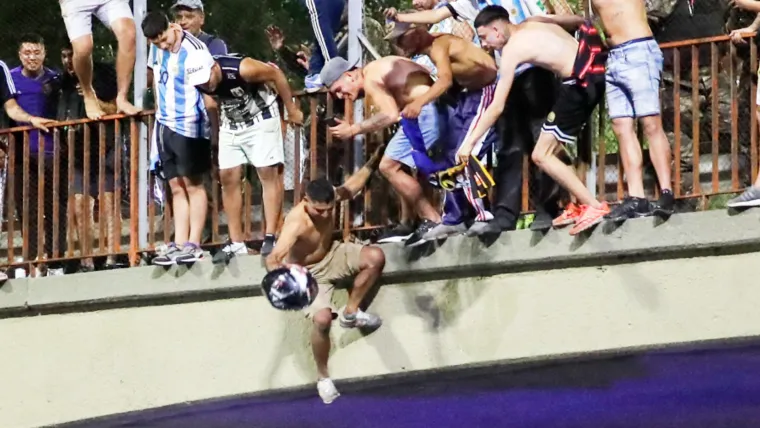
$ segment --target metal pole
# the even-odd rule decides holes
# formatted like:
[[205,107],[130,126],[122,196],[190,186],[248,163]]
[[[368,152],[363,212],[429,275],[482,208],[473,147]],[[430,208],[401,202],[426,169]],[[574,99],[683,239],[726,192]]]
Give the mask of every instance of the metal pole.
[[[362,65],[363,53],[359,36],[362,32],[363,22],[363,0],[348,0],[348,63]],[[362,134],[354,138],[354,171],[358,171],[364,163],[364,144],[365,138]],[[354,124],[363,121],[364,105],[364,100],[358,100],[354,102]]]
[[[138,211],[139,215],[138,230],[139,238],[138,242],[141,250],[148,247],[148,196],[149,192],[148,185],[148,160],[149,148],[147,126],[143,123],[140,127],[139,161],[138,166],[139,181],[138,192],[139,198]],[[136,28],[136,62],[134,70],[134,104],[141,107],[144,103],[143,95],[147,85],[147,41],[142,31],[141,26],[142,21],[147,12],[147,0],[133,0],[133,11]]]

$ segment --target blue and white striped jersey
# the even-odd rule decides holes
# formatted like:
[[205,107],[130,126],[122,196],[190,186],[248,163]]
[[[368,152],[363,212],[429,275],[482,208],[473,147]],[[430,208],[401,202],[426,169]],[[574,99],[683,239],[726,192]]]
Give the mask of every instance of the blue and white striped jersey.
[[175,53],[159,49],[156,45],[151,45],[148,62],[148,66],[153,70],[156,101],[156,121],[173,131],[189,138],[209,138],[209,126],[207,113],[203,101],[202,94],[197,90],[196,85],[207,83],[214,61],[205,44],[184,30],[183,37],[179,51]]

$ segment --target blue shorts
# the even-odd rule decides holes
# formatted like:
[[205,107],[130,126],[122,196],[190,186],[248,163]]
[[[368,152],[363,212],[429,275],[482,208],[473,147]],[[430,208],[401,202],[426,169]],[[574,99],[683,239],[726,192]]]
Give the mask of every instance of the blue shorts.
[[[435,102],[424,105],[417,120],[425,145],[425,149],[429,149],[438,142],[442,135],[441,129],[446,123],[445,117],[439,110]],[[408,138],[401,127],[400,127],[388,143],[385,151],[385,155],[394,160],[404,164],[411,168],[415,168],[415,162],[412,156],[412,146]]]
[[610,49],[606,65],[606,101],[610,119],[625,117],[636,118],[660,114],[660,99],[659,94],[661,75],[663,68],[663,55],[656,41],[652,38],[645,38],[632,40]]

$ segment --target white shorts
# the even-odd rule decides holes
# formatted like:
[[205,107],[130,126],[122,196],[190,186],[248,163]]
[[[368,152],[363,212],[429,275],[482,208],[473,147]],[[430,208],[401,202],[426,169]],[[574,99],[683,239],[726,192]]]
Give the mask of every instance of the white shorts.
[[73,41],[81,37],[92,34],[92,15],[94,15],[105,25],[110,29],[115,21],[122,18],[133,19],[133,15],[128,0],[60,0],[61,12],[70,41]]
[[219,132],[219,145],[218,156],[220,169],[226,169],[249,163],[255,167],[265,167],[284,163],[284,151],[281,125],[279,117],[264,120],[253,125],[246,129],[238,131],[233,131],[222,128]]

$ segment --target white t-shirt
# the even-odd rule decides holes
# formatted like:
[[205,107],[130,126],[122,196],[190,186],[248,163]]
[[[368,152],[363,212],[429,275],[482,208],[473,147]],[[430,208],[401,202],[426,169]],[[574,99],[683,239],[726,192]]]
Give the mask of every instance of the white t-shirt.
[[201,93],[195,87],[208,82],[214,61],[205,44],[184,30],[183,37],[179,51],[175,53],[160,49],[152,44],[149,54],[148,67],[153,70],[156,102],[156,121],[173,131],[189,138],[209,138],[209,127],[207,114]]

